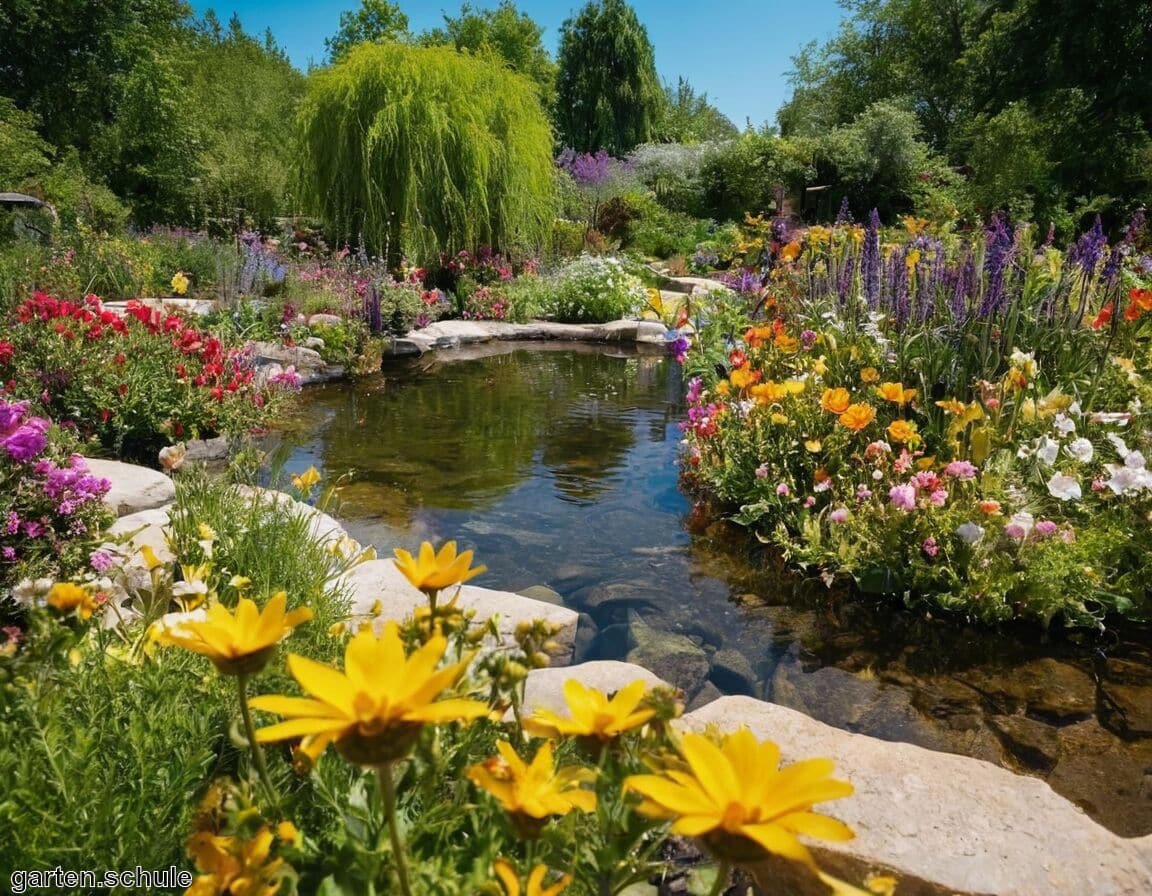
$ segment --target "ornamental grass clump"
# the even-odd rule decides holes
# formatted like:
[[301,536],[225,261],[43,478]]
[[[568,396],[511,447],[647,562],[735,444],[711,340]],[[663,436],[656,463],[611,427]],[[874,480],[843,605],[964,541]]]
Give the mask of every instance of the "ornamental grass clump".
[[1152,509],[1152,485],[1145,472],[1150,442],[1148,352],[1152,283],[1141,258],[1141,215],[1111,248],[1097,225],[1065,252],[1033,241],[1030,229],[996,217],[984,233],[965,241],[949,233],[933,234],[922,221],[906,220],[902,231],[883,233],[875,214],[868,226],[813,227],[788,243],[765,242],[763,288],[755,300],[735,298],[700,327],[697,348],[685,361],[690,370],[684,462],[688,478],[798,566],[819,573],[829,585],[841,574],[860,591],[890,595],[994,624],[1016,618],[1100,628],[1110,614],[1149,618],[1152,582],[1140,557],[1152,544],[1144,519]]

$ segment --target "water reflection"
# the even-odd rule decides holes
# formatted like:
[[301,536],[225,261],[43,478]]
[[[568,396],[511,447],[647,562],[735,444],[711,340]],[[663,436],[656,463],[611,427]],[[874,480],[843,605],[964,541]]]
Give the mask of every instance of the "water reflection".
[[396,366],[362,383],[315,388],[305,392],[292,469],[315,463],[329,478],[342,477],[339,514],[354,536],[387,552],[456,537],[489,567],[476,584],[511,590],[546,584],[582,614],[582,656],[633,659],[680,686],[696,704],[726,693],[744,693],[785,704],[840,728],[982,758],[1043,777],[1107,826],[1127,835],[1152,832],[1152,666],[1147,630],[1129,629],[1110,644],[1040,643],[1034,632],[996,634],[861,601],[797,576],[740,530],[701,514],[678,488],[677,448],[683,389],[678,366],[661,354],[544,343],[529,350],[490,345]]

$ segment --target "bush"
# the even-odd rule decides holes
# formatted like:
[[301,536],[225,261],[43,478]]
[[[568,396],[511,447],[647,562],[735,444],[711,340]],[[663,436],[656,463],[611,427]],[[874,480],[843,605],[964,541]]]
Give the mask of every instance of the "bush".
[[[7,589],[23,578],[34,579],[89,565],[89,554],[96,546],[93,539],[112,519],[101,500],[110,484],[89,474],[84,459],[75,453],[78,446],[74,435],[30,413],[30,401],[12,402],[0,397],[0,589]],[[6,615],[0,607],[0,620]]]
[[103,308],[94,295],[81,302],[68,302],[40,293],[23,302],[7,320],[9,344],[0,361],[0,377],[13,397],[35,400],[59,422],[71,424],[94,450],[155,464],[157,449],[184,438],[205,438],[223,433],[240,435],[269,419],[278,390],[261,387],[243,347],[227,344],[181,317],[131,302],[124,317]]
[[561,321],[586,323],[603,322],[629,317],[637,312],[646,300],[646,292],[640,279],[627,271],[623,262],[615,258],[584,255],[562,268],[549,282],[552,292],[543,308],[544,314]]
[[704,142],[693,144],[645,144],[636,148],[628,158],[634,176],[655,195],[656,199],[668,209],[700,217],[708,217],[705,199],[705,171],[712,159],[722,152],[728,142]]
[[709,224],[678,212],[670,211],[648,196],[632,196],[635,219],[628,223],[625,245],[629,248],[648,256],[660,258],[690,254],[698,242],[707,236]]

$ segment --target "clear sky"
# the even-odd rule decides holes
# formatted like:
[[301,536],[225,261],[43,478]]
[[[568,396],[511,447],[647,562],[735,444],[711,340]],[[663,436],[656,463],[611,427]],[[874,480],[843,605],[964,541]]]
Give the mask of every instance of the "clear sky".
[[[791,92],[785,79],[792,55],[809,40],[823,41],[835,33],[843,13],[836,0],[724,0],[720,2],[695,2],[687,0],[631,0],[655,48],[657,67],[662,78],[674,85],[678,76],[686,77],[698,92],[705,91],[713,104],[742,128],[747,118],[755,125],[774,121],[776,111]],[[212,7],[223,24],[236,12],[248,33],[261,34],[268,28],[298,67],[325,62],[324,40],[337,30],[341,10],[359,8],[359,0],[191,0],[197,15]],[[516,6],[545,28],[544,41],[555,55],[561,23],[583,5],[582,0],[517,0]],[[460,0],[400,0],[399,6],[409,17],[411,30],[419,32],[442,23],[443,13],[458,14]],[[473,8],[495,7],[500,0],[472,0]]]

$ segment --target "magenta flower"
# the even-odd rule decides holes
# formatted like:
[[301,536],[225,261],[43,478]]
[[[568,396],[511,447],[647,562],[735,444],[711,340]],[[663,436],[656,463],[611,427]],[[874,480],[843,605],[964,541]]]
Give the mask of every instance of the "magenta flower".
[[104,572],[111,568],[114,564],[114,559],[110,553],[100,550],[95,550],[89,556],[89,560],[92,567],[96,572]]
[[776,494],[780,496],[788,496],[790,493],[790,488],[786,483],[780,482],[776,489]]
[[939,550],[937,542],[934,537],[929,537],[924,540],[921,547],[924,554],[933,559],[937,554]]
[[829,518],[833,523],[842,524],[846,522],[849,515],[847,509],[843,507],[838,507],[830,513]]
[[892,487],[889,492],[889,497],[892,505],[903,511],[910,511],[915,509],[916,505],[916,490],[914,486],[910,484],[904,484]]
[[14,462],[25,463],[39,456],[47,445],[47,438],[48,420],[33,417],[1,441],[0,443]]
[[1035,537],[1039,540],[1047,539],[1056,534],[1058,527],[1056,523],[1050,520],[1041,520],[1036,523],[1034,529]]

